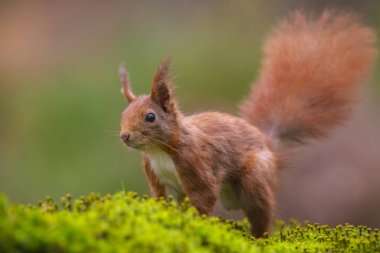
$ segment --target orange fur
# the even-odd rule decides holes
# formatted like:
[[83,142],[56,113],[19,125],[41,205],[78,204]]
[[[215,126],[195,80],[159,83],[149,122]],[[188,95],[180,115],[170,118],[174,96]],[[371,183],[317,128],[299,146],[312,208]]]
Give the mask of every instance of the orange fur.
[[278,182],[278,169],[283,166],[283,153],[278,151],[277,140],[287,143],[292,142],[304,142],[307,138],[325,136],[328,130],[348,117],[355,94],[355,89],[366,77],[377,50],[373,46],[375,38],[373,31],[357,22],[355,17],[347,14],[341,15],[326,11],[316,20],[308,19],[304,14],[297,12],[288,20],[283,21],[268,40],[265,46],[265,56],[259,81],[253,88],[250,97],[242,104],[243,119],[225,113],[207,112],[186,116],[180,112],[174,94],[169,68],[169,60],[164,60],[159,66],[154,76],[150,95],[133,96],[125,71],[121,75],[124,95],[130,103],[122,114],[121,129],[121,137],[125,144],[142,152],[144,157],[144,169],[154,198],[172,194],[180,202],[186,195],[201,214],[211,214],[218,197],[227,209],[242,209],[250,222],[253,235],[259,237],[269,230],[275,211],[275,198]]
[[373,29],[367,27],[360,24],[356,16],[352,14],[343,14],[332,11],[325,11],[318,19],[312,19],[300,12],[296,12],[289,18],[280,23],[271,36],[267,39],[264,49],[264,58],[259,79],[252,89],[250,96],[241,106],[242,114],[249,122],[258,127],[273,139],[279,139],[284,142],[305,142],[309,137],[316,138],[325,136],[330,128],[348,119],[357,88],[368,75],[377,52],[374,46],[376,37]]

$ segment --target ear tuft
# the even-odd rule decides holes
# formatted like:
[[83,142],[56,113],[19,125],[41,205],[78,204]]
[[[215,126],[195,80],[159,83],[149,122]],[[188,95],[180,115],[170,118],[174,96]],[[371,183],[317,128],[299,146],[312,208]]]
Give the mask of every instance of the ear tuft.
[[162,81],[169,80],[170,80],[170,72],[171,58],[169,57],[161,61],[158,67],[154,76],[153,83],[158,83]]
[[160,62],[158,67],[154,76],[151,91],[151,99],[157,103],[162,107],[165,112],[175,109],[174,106],[174,101],[172,83],[170,76],[170,67],[171,59],[167,58]]
[[136,96],[133,94],[130,83],[129,76],[125,68],[124,64],[121,64],[119,68],[119,74],[122,86],[122,90],[121,90],[124,96],[128,101],[130,103],[136,99]]

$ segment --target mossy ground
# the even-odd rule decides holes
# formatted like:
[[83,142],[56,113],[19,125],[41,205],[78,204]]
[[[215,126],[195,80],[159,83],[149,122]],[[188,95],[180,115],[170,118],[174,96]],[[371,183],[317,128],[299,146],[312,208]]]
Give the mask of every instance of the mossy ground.
[[0,252],[179,252],[235,252],[240,253],[253,252],[380,252],[380,231],[362,226],[340,225],[334,228],[323,225],[313,224],[305,224],[277,222],[273,233],[262,239],[255,239],[249,235],[247,222],[224,221],[214,217],[199,216],[196,210],[186,202],[181,204],[143,197],[131,192],[121,192],[116,194],[103,196],[96,194],[90,194],[72,201],[69,195],[61,197],[61,209],[50,197],[36,205],[11,205],[5,197],[0,195]]

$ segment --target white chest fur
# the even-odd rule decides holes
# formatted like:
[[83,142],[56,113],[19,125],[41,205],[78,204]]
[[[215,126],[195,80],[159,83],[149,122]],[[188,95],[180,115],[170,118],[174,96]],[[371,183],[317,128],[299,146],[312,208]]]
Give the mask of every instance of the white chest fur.
[[154,153],[149,153],[148,156],[150,161],[151,167],[154,173],[162,184],[166,185],[178,191],[182,191],[182,187],[173,161],[170,156],[162,152],[158,152]]

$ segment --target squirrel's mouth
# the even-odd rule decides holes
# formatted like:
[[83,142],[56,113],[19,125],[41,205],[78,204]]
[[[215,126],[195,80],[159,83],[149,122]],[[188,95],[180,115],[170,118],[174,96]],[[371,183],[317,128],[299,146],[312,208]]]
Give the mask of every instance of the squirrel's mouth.
[[126,147],[134,149],[140,151],[156,150],[160,149],[159,145],[157,143],[156,145],[153,139],[152,141],[149,137],[141,135],[140,136],[132,135],[121,135],[121,140],[122,142]]
[[127,142],[123,141],[123,144],[128,147],[134,149],[139,150],[143,150],[144,148],[144,146],[145,148],[147,144],[146,142],[140,143],[128,141]]
[[138,144],[130,142],[123,142],[125,146],[129,147],[130,148],[137,149],[145,144]]

